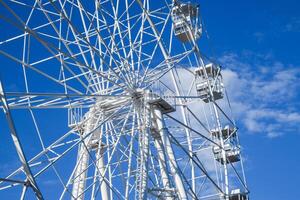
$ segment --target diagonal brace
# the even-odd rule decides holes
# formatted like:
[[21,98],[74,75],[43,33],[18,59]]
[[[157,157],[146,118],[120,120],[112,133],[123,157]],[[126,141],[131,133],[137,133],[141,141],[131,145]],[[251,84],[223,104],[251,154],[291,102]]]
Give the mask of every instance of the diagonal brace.
[[1,79],[0,81],[0,97],[1,101],[3,104],[3,108],[9,127],[10,131],[17,153],[22,164],[23,169],[26,175],[26,177],[30,187],[32,188],[37,198],[37,199],[42,200],[44,199],[40,190],[39,189],[34,177],[30,169],[28,162],[26,158],[20,141],[13,121],[10,110],[5,94],[2,84]]

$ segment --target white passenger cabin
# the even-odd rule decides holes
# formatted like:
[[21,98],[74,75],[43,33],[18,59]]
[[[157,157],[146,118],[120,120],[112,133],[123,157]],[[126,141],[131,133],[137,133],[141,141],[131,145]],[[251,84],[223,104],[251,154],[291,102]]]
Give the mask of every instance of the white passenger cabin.
[[185,42],[192,41],[193,37],[196,41],[201,36],[202,32],[202,27],[199,18],[199,6],[191,3],[181,3],[174,5],[174,6],[172,10],[172,18],[174,26],[174,34],[183,42]]
[[220,138],[220,133],[221,132],[223,140],[224,139],[226,139],[230,137],[231,138],[235,138],[236,136],[236,129],[228,125],[227,125],[222,129],[220,130],[222,131],[217,130],[219,129],[215,129],[211,130],[211,134],[213,137]]
[[[224,146],[226,157],[226,163],[234,163],[240,161],[240,148],[232,145],[228,143],[229,144],[225,144]],[[222,150],[219,146],[215,146],[214,148],[213,146],[213,152],[215,156],[215,159],[219,162],[223,164],[224,164],[223,156],[222,154]]]
[[229,195],[229,200],[247,200],[247,194],[244,193],[239,190],[241,189],[234,189],[236,190],[232,190],[230,196]]
[[222,99],[223,97],[223,92],[224,88],[219,71],[220,69],[212,63],[211,63],[209,64],[208,64],[204,67],[200,67],[195,70],[196,82],[195,87],[196,85],[197,95],[206,103],[208,103],[210,99],[211,100],[212,100],[210,92],[210,88],[211,88],[214,100]]

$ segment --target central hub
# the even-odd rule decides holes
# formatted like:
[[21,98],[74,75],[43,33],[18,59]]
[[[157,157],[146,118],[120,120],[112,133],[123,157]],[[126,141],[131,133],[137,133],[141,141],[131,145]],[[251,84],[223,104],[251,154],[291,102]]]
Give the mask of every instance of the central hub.
[[132,99],[137,100],[142,98],[142,96],[143,98],[147,90],[141,89],[139,88],[137,89],[132,93],[131,94]]

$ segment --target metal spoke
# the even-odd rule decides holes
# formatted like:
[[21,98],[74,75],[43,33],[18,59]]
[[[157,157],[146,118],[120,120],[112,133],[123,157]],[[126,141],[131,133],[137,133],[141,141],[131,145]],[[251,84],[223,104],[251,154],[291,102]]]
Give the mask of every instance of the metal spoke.
[[[221,68],[217,63],[200,51],[199,43],[202,33],[202,22],[199,5],[194,2],[179,0],[152,1],[148,0],[40,0],[30,1],[9,0],[0,2],[0,19],[8,33],[3,35],[0,40],[0,53],[3,66],[0,71],[4,74],[3,79],[8,91],[4,91],[0,83],[0,106],[6,116],[13,143],[20,161],[20,165],[0,177],[0,190],[6,198],[24,199],[31,198],[33,194],[39,199],[97,199],[108,200],[112,199],[139,200],[152,199],[209,200],[213,199],[226,200],[234,199],[247,200],[249,191],[246,181],[238,134],[239,130],[233,118],[229,95],[224,87]],[[4,160],[17,160],[6,156]],[[5,139],[4,146],[10,147]],[[51,181],[56,183],[47,188]]]

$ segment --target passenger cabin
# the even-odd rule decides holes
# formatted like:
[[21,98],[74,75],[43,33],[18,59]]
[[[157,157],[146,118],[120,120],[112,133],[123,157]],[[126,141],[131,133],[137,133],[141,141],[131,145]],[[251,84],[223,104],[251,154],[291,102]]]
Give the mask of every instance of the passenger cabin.
[[179,3],[175,5],[174,6],[172,10],[172,18],[174,26],[174,34],[183,42],[193,41],[193,37],[196,41],[201,36],[202,32],[202,27],[199,18],[199,6],[191,3]]
[[248,198],[247,199],[247,194],[240,191],[240,189],[234,189],[236,190],[232,190],[230,196],[229,195],[229,200],[247,200]]
[[[224,146],[226,158],[226,164],[230,163],[234,163],[240,161],[240,148],[232,145],[230,144],[225,144]],[[219,162],[223,164],[224,164],[223,156],[222,154],[222,150],[219,146],[215,146],[214,148],[213,146],[213,152],[215,156],[215,159]]]
[[206,103],[207,103],[212,100],[210,92],[210,88],[211,88],[214,101],[215,100],[222,99],[223,97],[223,91],[224,87],[221,79],[220,72],[220,68],[216,66],[212,63],[208,64],[204,67],[200,67],[195,70],[196,81],[195,85],[196,87],[197,95]]
[[[213,78],[213,79],[217,77],[218,75],[219,67],[212,63],[208,63],[210,64],[205,65],[205,67],[200,67],[195,70],[195,72],[198,76],[199,77],[203,79],[206,79],[206,75],[207,73],[208,78]],[[206,74],[205,73],[206,71]]]
[[[230,137],[231,138],[235,138],[236,136],[236,130],[235,128],[228,125],[227,125],[221,130],[222,138],[225,139],[226,139]],[[220,138],[220,131],[217,129],[213,129],[212,131],[211,129],[211,134],[213,137]]]

